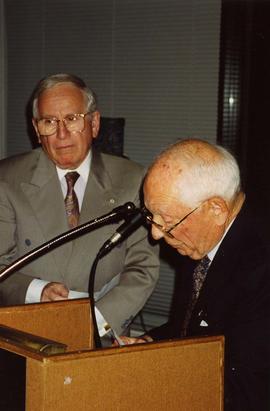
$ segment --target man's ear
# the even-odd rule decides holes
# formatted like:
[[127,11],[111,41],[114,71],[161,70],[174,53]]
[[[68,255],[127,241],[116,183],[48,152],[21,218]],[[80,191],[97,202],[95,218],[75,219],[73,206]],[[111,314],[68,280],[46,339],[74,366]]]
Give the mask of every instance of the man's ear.
[[225,200],[220,197],[216,196],[217,197],[213,197],[208,200],[207,199],[209,210],[209,211],[215,219],[217,225],[220,225],[218,226],[224,225],[228,217],[229,211],[228,205],[227,204]]
[[100,125],[100,113],[97,111],[95,111],[95,112],[91,114],[92,120],[91,119],[92,125],[91,124],[92,129],[92,137],[95,138],[97,137],[99,131]]
[[41,145],[41,140],[39,132],[37,126],[36,121],[33,117],[32,119],[32,123],[36,133],[38,140],[38,141]]

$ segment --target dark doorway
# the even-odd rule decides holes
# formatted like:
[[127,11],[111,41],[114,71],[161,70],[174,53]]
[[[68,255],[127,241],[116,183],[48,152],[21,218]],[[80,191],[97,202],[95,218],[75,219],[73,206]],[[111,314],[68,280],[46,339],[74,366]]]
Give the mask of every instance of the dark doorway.
[[218,138],[219,142],[231,149],[236,155],[240,164],[244,188],[250,201],[255,208],[270,216],[270,187],[268,167],[270,162],[269,109],[270,87],[270,1],[254,0],[222,0],[222,9],[220,68],[219,118],[218,129]]

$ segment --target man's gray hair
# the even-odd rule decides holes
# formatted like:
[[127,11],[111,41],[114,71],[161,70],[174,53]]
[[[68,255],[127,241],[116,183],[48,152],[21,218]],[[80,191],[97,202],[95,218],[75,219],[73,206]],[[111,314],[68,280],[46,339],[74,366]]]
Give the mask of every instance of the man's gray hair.
[[80,89],[83,93],[85,97],[86,107],[86,111],[92,113],[97,110],[97,99],[95,93],[87,86],[83,80],[78,77],[74,75],[63,73],[58,74],[50,75],[42,79],[37,85],[34,91],[32,101],[32,109],[34,118],[38,118],[39,115],[38,110],[38,99],[42,92],[55,86],[62,83],[69,83]]
[[223,198],[226,201],[232,201],[241,190],[240,173],[237,162],[233,155],[226,149],[219,145],[211,144],[199,139],[188,139],[175,143],[166,150],[158,157],[157,162],[163,159],[169,162],[172,158],[175,169],[177,165],[178,160],[180,169],[183,164],[185,166],[180,171],[172,170],[183,177],[179,179],[179,195],[182,203],[190,207],[196,206],[206,200],[216,196]]

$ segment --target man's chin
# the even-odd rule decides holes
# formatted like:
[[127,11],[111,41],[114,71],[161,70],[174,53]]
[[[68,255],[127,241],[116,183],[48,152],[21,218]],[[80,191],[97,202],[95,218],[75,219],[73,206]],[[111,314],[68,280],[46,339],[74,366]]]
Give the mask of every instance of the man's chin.
[[175,247],[175,248],[179,254],[183,255],[184,256],[188,256],[190,257],[192,253],[192,250],[186,249],[188,248],[180,247]]
[[75,169],[81,164],[78,162],[74,161],[74,156],[72,159],[72,156],[67,156],[60,158],[56,159],[55,163],[59,168],[64,169]]
[[186,251],[180,248],[176,248],[177,252],[182,255],[184,256],[188,255]]
[[173,240],[170,241],[166,241],[168,245],[175,249],[177,252],[183,256],[187,256],[192,259],[196,260],[201,258],[198,254],[198,252],[192,248],[189,247],[186,243],[178,241],[177,243],[173,243]]
[[180,247],[175,249],[177,250],[177,252],[183,256],[186,256],[194,260],[200,260],[202,258],[196,251],[187,249],[184,249]]

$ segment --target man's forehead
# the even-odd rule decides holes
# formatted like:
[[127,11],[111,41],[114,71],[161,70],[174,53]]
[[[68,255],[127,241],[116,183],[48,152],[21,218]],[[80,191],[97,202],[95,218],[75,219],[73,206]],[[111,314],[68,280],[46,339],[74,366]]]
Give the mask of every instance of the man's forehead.
[[183,175],[184,167],[174,162],[164,161],[160,161],[153,166],[152,166],[147,175],[145,182],[146,187],[156,186],[156,190],[158,188],[165,191],[167,190],[172,191],[178,191],[180,186]]
[[61,83],[63,84],[56,85],[42,92],[38,100],[38,108],[40,112],[45,112],[45,114],[51,114],[46,112],[57,109],[62,110],[67,110],[67,115],[71,109],[75,110],[83,111],[86,106],[86,102],[82,91],[76,87],[69,83]]
[[183,161],[177,156],[170,154],[172,155],[163,156],[156,160],[151,169],[153,173],[157,173],[161,175],[165,178],[168,177],[172,178],[176,178],[183,174],[183,172],[187,166],[184,161]]
[[166,180],[160,178],[155,174],[148,176],[145,181],[144,188],[144,195],[145,203],[149,205],[151,204],[153,208],[158,208],[162,205],[175,203],[179,203],[180,199],[179,187],[176,183],[176,181],[172,182],[170,179]]
[[55,98],[56,99],[69,99],[84,100],[84,95],[83,91],[71,83],[63,83],[57,84],[49,88],[42,91],[40,95],[38,100],[51,100]]

